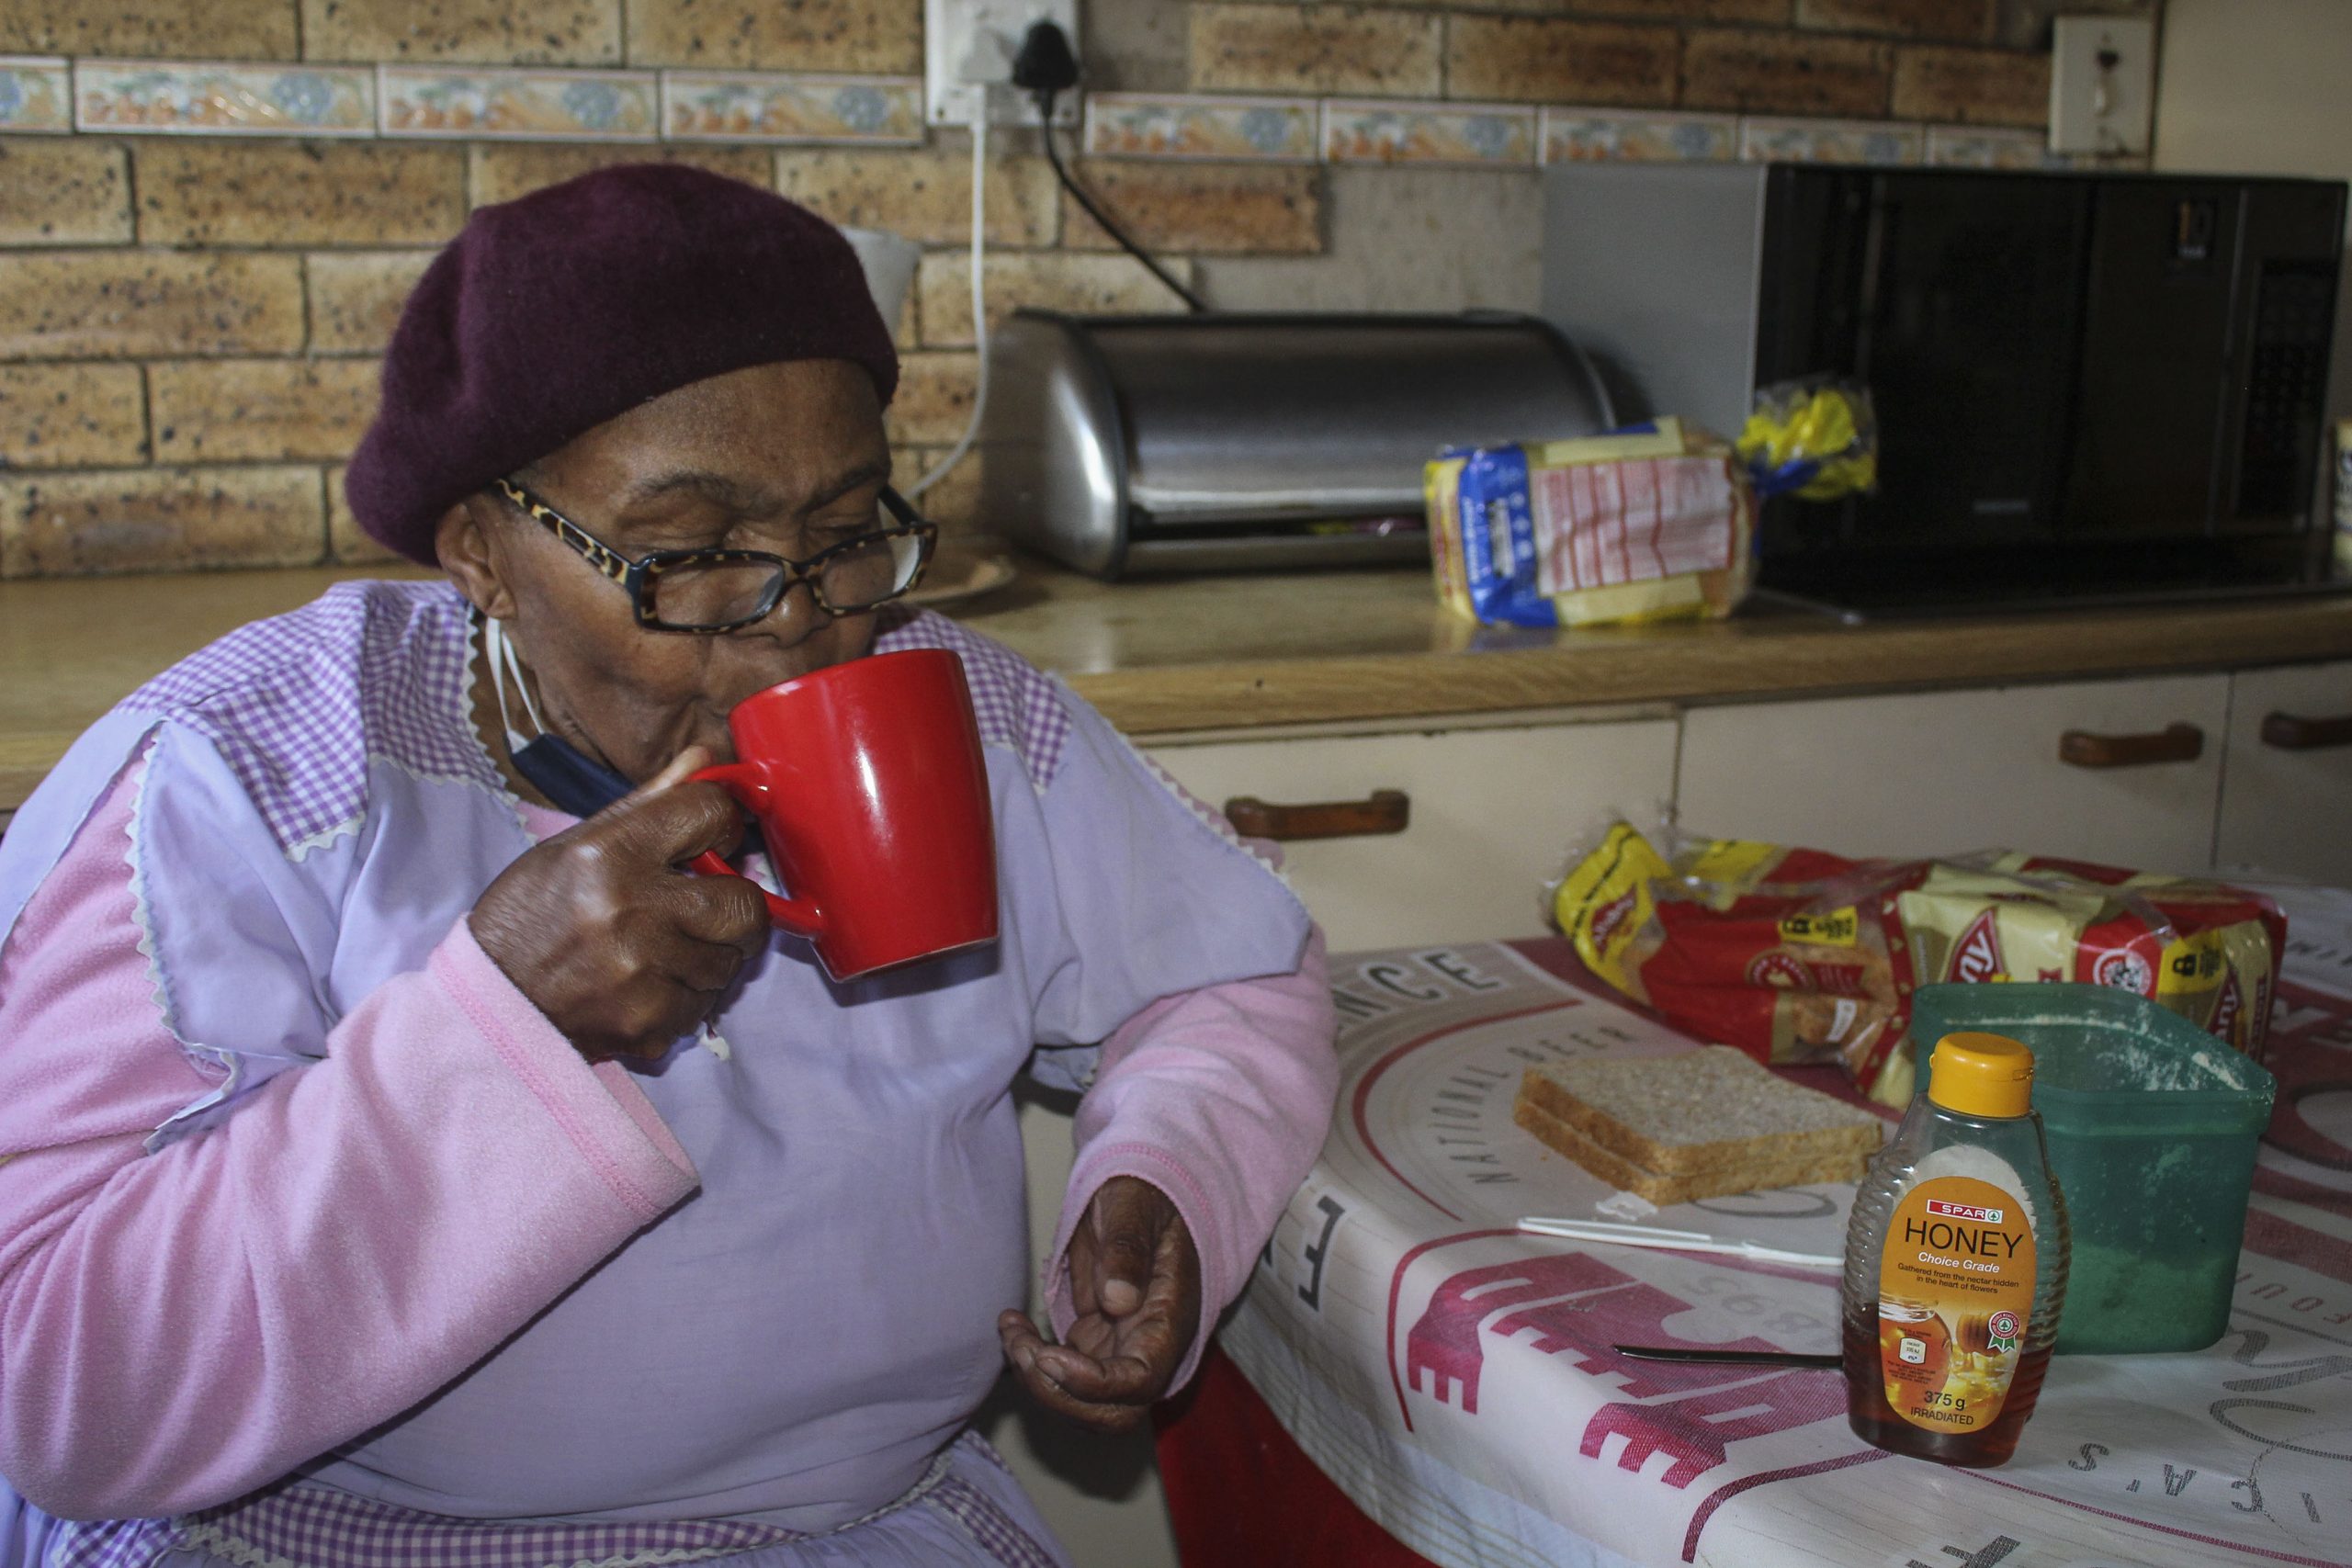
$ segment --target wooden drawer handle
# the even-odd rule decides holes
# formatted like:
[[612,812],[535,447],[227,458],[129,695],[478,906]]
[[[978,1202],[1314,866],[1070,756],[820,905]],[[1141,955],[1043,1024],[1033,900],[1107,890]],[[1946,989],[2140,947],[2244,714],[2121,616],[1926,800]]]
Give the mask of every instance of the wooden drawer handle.
[[2068,730],[2062,735],[2059,750],[2060,761],[2075,767],[2107,769],[2196,761],[2201,755],[2204,737],[2199,726],[2177,721],[2160,732],[2128,735],[2105,735],[2080,730]]
[[1237,830],[1244,836],[1283,841],[1402,833],[1408,825],[1410,801],[1407,792],[1381,788],[1363,800],[1287,805],[1270,803],[1254,796],[1237,796],[1225,801],[1223,812]]
[[2318,750],[2352,745],[2352,715],[2314,717],[2295,716],[2275,711],[2264,716],[2259,732],[2265,744],[2273,748],[2294,750]]

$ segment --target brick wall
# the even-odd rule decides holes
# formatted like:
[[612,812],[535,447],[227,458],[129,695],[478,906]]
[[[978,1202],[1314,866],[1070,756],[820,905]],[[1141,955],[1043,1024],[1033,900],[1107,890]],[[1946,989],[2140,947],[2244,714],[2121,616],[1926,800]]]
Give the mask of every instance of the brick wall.
[[[0,0],[0,577],[377,559],[342,507],[339,466],[370,417],[377,361],[406,288],[469,211],[605,163],[675,157],[777,188],[842,222],[897,230],[928,248],[901,332],[907,376],[889,424],[906,472],[923,468],[962,429],[976,370],[967,274],[968,141],[921,128],[922,0]],[[1277,289],[1311,307],[1329,288],[1336,167],[1482,169],[1443,185],[1533,178],[1544,158],[1780,156],[2009,164],[2039,162],[2051,11],[2153,12],[2156,0],[1401,0],[1384,5],[1092,0],[1085,17],[1087,179],[1177,273],[1216,288],[1219,266],[1287,257]],[[1011,134],[989,175],[989,306],[1157,310],[1171,300],[1058,191],[1033,135]],[[927,502],[945,522],[971,525],[977,474],[967,463]],[[1410,306],[1459,307],[1436,272]]]

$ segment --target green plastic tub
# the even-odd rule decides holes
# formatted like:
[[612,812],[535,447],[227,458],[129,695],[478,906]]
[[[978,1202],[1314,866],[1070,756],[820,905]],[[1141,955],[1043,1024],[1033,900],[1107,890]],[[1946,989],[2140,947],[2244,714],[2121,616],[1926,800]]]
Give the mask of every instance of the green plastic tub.
[[2132,992],[2082,983],[1932,984],[1915,992],[1910,1032],[1920,1085],[1928,1083],[1928,1058],[1935,1042],[1952,1031],[1984,1030],[2018,1039],[2036,1055],[2033,1103],[2044,1120],[2051,1165],[2073,1224],[2072,1266],[2055,1348],[2060,1353],[2124,1353],[2197,1350],[2215,1343],[2226,1329],[2258,1138],[2269,1117],[2277,1082],[2265,1068],[2174,1013]]

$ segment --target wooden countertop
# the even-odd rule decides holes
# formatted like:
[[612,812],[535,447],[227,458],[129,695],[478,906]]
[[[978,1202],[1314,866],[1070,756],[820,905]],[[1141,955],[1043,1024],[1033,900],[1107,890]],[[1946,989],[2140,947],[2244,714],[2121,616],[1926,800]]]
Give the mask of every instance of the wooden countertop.
[[[991,595],[951,607],[961,618],[1062,675],[1125,731],[1141,734],[1324,721],[1372,721],[1568,706],[1685,703],[2352,658],[2352,596],[2177,608],[2003,615],[1849,626],[1808,615],[1743,615],[1723,623],[1561,631],[1469,626],[1437,607],[1425,572],[1415,569],[1190,579],[1110,586],[1026,560],[1013,582]],[[136,685],[185,653],[245,621],[296,606],[359,570],[311,570],[0,582],[0,811],[15,807],[80,730]]]

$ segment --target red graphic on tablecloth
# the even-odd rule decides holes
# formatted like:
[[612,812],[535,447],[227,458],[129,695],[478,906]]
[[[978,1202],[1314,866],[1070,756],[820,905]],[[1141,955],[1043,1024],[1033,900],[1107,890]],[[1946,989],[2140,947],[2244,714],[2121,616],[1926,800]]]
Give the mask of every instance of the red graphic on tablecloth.
[[[1673,1461],[1662,1478],[1666,1484],[1680,1489],[1727,1461],[1728,1443],[1787,1430],[1845,1414],[1847,1390],[1841,1375],[1828,1369],[1783,1371],[1763,1379],[1659,1404],[1614,1403],[1600,1409],[1588,1424],[1579,1447],[1584,1457],[1599,1458],[1609,1438],[1621,1435],[1628,1440],[1618,1460],[1620,1469],[1638,1472],[1653,1454],[1664,1452]],[[1734,1374],[1754,1376],[1753,1368],[1736,1368]]]
[[[2281,979],[2278,1010],[2270,1023],[2267,1066],[2279,1078],[2279,1097],[2273,1103],[2262,1138],[2267,1148],[2253,1172],[2253,1190],[2266,1196],[2329,1207],[2352,1190],[2352,1148],[2305,1120],[2304,1100],[2352,1089],[2352,998]],[[2312,1231],[2274,1246],[2258,1224],[2264,1209],[2259,1202],[2246,1220],[2246,1251],[2292,1260],[2334,1279],[2352,1279],[2352,1246]]]
[[[1626,1398],[1598,1412],[1583,1434],[1582,1453],[1596,1458],[1612,1435],[1626,1438],[1620,1467],[1637,1472],[1653,1453],[1671,1457],[1665,1483],[1680,1488],[1725,1460],[1728,1442],[1811,1424],[1844,1410],[1843,1383],[1832,1373],[1772,1373],[1760,1378],[1753,1367],[1639,1360],[1616,1354],[1617,1343],[1672,1343],[1664,1323],[1692,1304],[1586,1255],[1573,1253],[1486,1266],[1454,1274],[1441,1284],[1406,1337],[1406,1386],[1476,1415],[1487,1337],[1523,1342],[1544,1355],[1569,1355],[1582,1372],[1613,1375]],[[1767,1340],[1746,1337],[1717,1348],[1747,1350],[1777,1348]]]

